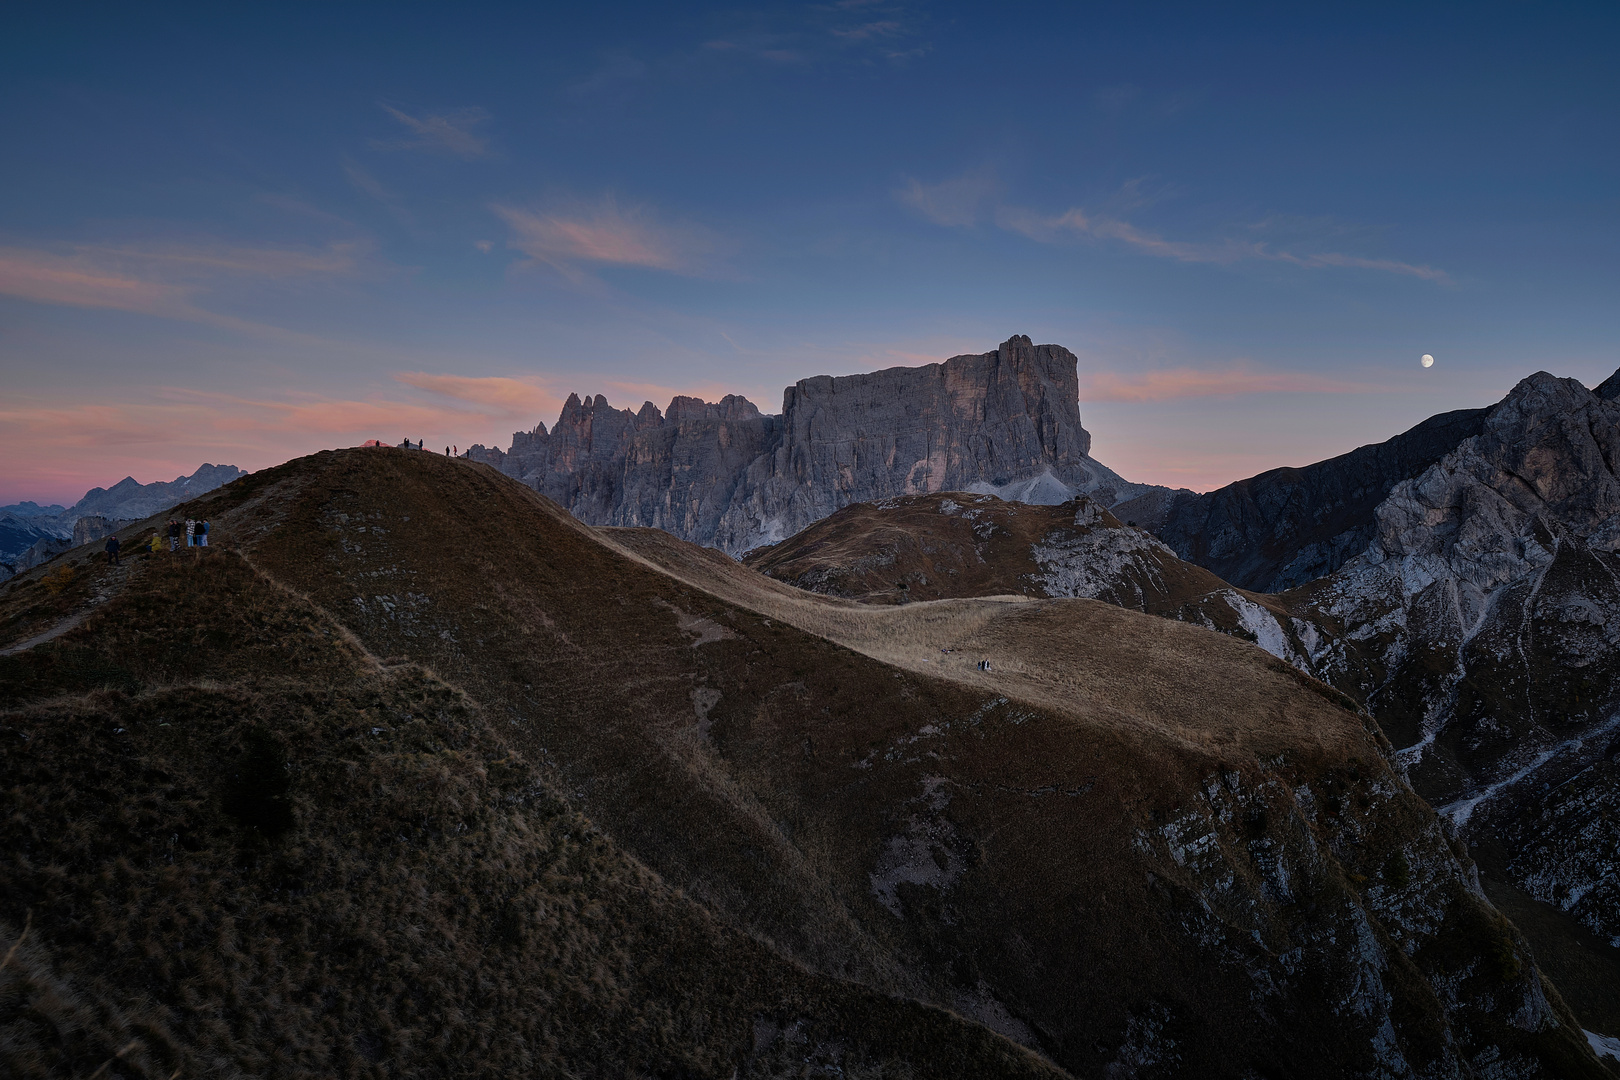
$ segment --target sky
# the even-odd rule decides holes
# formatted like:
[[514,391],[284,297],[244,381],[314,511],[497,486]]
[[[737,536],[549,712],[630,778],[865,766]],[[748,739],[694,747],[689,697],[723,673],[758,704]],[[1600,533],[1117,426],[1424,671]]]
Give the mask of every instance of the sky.
[[1019,332],[1075,351],[1094,456],[1129,479],[1204,490],[1275,466],[1304,464],[1386,438],[1439,411],[1489,404],[1537,369],[1595,384],[1620,363],[1620,7],[1608,5],[963,5],[847,0],[777,5],[15,5],[0,40],[0,501],[72,502],[93,485],[173,479],[206,461],[252,469],[364,439],[507,447],[513,431],[553,422],[568,393],[605,394],[616,407],[738,392],[772,412],[791,382],[984,352]]

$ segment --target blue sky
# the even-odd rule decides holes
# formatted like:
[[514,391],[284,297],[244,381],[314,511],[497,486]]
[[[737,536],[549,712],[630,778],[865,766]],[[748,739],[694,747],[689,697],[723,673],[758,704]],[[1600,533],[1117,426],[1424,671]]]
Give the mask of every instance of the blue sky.
[[1619,367],[1620,14],[1611,6],[1290,7],[953,5],[848,2],[724,8],[285,5],[263,8],[38,5],[11,14],[0,49],[0,499],[72,500],[91,484],[172,478],[206,460],[254,468],[363,438],[505,445],[512,430],[552,421],[568,392],[600,392],[627,408],[680,393],[741,392],[774,411],[788,382],[987,350],[1015,332],[1066,345],[1081,357],[1082,411],[1097,457],[1132,479],[1206,488],[1280,464],[1301,464],[1392,435],[1435,411],[1489,403],[1537,368],[1594,382]]

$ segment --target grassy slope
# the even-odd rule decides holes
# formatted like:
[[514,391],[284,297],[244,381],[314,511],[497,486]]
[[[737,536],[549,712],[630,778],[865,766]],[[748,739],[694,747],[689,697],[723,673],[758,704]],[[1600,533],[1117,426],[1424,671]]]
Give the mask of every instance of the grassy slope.
[[1176,558],[1146,533],[1133,530],[1099,507],[1094,525],[1076,525],[1076,504],[1037,506],[1002,501],[996,497],[957,492],[902,497],[846,507],[778,544],[749,554],[744,563],[770,577],[810,591],[876,605],[999,595],[1047,596],[1045,574],[1033,556],[1034,548],[1103,529],[1139,538],[1138,557],[1119,567],[1116,579],[1095,598],[1122,607],[1208,625],[1253,641],[1229,601],[1234,593],[1284,616],[1287,610],[1270,596],[1237,590],[1206,569]]
[[[1039,591],[1040,574],[1031,554],[1033,546],[1069,525],[1072,508],[1010,505],[990,497],[948,493],[846,507],[788,540],[747,556],[746,564],[774,577],[822,592],[875,604]],[[1574,672],[1546,642],[1581,630],[1550,616],[1531,627],[1526,620],[1503,619],[1505,632],[1478,635],[1469,646],[1471,672],[1458,689],[1457,710],[1464,722],[1452,725],[1412,779],[1419,789],[1444,803],[1478,759],[1526,742],[1523,724],[1502,726],[1500,717],[1549,717],[1564,724],[1585,722],[1607,702],[1596,690],[1613,682],[1613,655]],[[1282,617],[1294,613],[1321,626],[1344,650],[1350,664],[1334,676],[1334,686],[1361,700],[1376,686],[1378,723],[1400,747],[1414,743],[1437,689],[1449,685],[1457,662],[1460,628],[1419,641],[1403,652],[1395,677],[1382,666],[1388,643],[1384,637],[1352,638],[1316,601],[1330,581],[1317,581],[1277,597],[1234,589],[1202,567],[1165,557],[1152,575],[1139,575],[1101,598],[1121,606],[1213,626],[1231,635],[1249,637],[1227,599],[1234,592]],[[1565,913],[1520,893],[1494,859],[1483,880],[1494,902],[1508,906],[1586,1025],[1605,1032],[1620,1027],[1613,949]],[[1542,590],[1541,610],[1555,610],[1558,588],[1573,584],[1589,596],[1612,591],[1612,577],[1596,566],[1596,557],[1561,549]],[[1511,653],[1526,640],[1554,657],[1528,657],[1536,676],[1528,682],[1516,679],[1520,668],[1479,659]],[[620,542],[655,553],[662,541],[618,529]],[[979,511],[975,519],[940,512],[946,499]],[[1505,596],[1498,613],[1510,610],[1516,597]],[[1104,513],[1102,527],[1116,527],[1118,522]],[[1013,641],[1014,656],[1025,642]]]
[[[943,1013],[812,975],[725,926],[621,850],[543,781],[477,703],[416,665],[381,666],[311,604],[258,576],[239,556],[215,549],[204,559],[152,557],[119,573],[121,589],[82,628],[0,663],[8,707],[0,717],[4,863],[0,863],[0,940],[9,948],[26,921],[29,933],[0,970],[0,1072],[8,1076],[89,1075],[123,1050],[115,1074],[143,1076],[624,1075],[796,1075],[809,1057],[860,1075],[1046,1076],[1051,1070],[1005,1041]],[[8,612],[49,605],[41,585],[0,593]],[[88,671],[120,688],[79,693]],[[83,567],[87,584],[113,574]]]
[[[371,654],[429,666],[471,695],[491,740],[530,763],[553,798],[584,810],[624,852],[697,904],[718,929],[767,946],[758,965],[798,965],[948,1006],[1029,1043],[1078,1074],[1134,1062],[1140,1075],[1299,1073],[1370,1068],[1370,1033],[1340,1014],[1371,977],[1355,957],[1370,949],[1388,959],[1378,980],[1405,1053],[1419,1062],[1453,1040],[1467,1051],[1543,1062],[1564,1075],[1598,1075],[1565,1021],[1524,1032],[1502,1022],[1511,1001],[1535,999],[1539,984],[1511,928],[1474,896],[1430,813],[1391,775],[1361,721],[1257,651],[1195,629],[1082,602],[904,607],[900,623],[873,623],[870,608],[793,595],[681,544],[669,547],[662,570],[487,468],[403,451],[329,453],[251,478],[205,500],[219,539],[341,620]],[[921,654],[969,632],[971,646],[1007,651],[990,675]],[[693,1016],[711,1012],[697,975]],[[1433,979],[1447,980],[1454,1005],[1436,999]],[[913,1019],[882,1030],[923,1031]]]

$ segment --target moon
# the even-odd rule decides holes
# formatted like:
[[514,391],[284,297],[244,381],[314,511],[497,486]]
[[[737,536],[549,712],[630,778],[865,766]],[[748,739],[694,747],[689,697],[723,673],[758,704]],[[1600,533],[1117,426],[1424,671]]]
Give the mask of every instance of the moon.
[[1435,361],[1433,356],[1429,354],[1423,354],[1420,359],[1422,367],[1427,368],[1432,367]]

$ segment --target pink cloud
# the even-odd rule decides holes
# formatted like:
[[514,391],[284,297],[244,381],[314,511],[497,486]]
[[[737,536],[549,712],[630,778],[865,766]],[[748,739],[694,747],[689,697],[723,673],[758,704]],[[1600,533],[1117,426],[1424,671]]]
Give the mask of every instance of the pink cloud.
[[1082,374],[1081,401],[1151,402],[1186,398],[1221,397],[1266,393],[1351,393],[1368,391],[1370,387],[1310,374],[1268,371],[1242,363],[1214,369],[1181,368],[1133,374],[1103,371]]
[[144,280],[91,264],[87,260],[64,257],[45,252],[6,248],[0,250],[0,293],[42,303],[162,314],[187,311],[187,290],[173,285]]
[[564,401],[537,378],[475,377],[422,373],[401,373],[394,376],[397,381],[413,387],[490,410],[495,415],[525,417],[557,415]]
[[513,231],[508,246],[542,262],[565,270],[577,262],[649,268],[684,274],[701,273],[717,248],[714,236],[697,227],[659,224],[644,208],[621,209],[611,198],[594,207],[570,212],[539,212],[498,205],[491,207]]
[[44,304],[116,310],[215,326],[257,336],[274,336],[311,343],[307,336],[204,309],[194,299],[223,274],[265,279],[330,277],[354,272],[358,264],[357,245],[336,245],[320,251],[174,244],[152,247],[79,246],[69,255],[34,249],[0,248],[0,294]]

